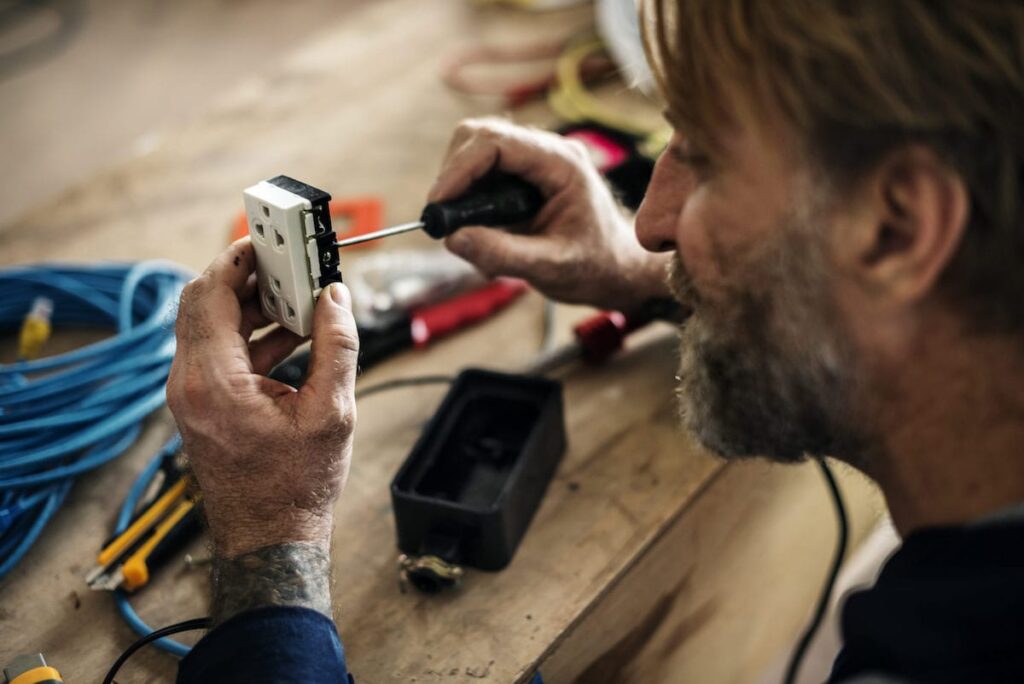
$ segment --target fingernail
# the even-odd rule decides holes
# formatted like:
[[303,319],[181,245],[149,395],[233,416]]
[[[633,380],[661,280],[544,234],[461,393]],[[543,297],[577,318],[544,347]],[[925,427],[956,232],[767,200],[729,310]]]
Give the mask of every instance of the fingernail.
[[348,308],[350,295],[347,287],[341,283],[336,282],[330,284],[328,289],[332,300],[335,304]]

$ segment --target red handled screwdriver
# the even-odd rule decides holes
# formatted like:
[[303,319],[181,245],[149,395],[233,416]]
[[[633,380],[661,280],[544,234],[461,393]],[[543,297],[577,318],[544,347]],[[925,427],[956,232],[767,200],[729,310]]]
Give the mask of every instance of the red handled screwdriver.
[[574,340],[561,347],[541,354],[528,365],[525,372],[543,375],[575,359],[581,359],[591,364],[600,364],[619,351],[623,346],[625,339],[634,332],[657,320],[680,321],[688,315],[674,299],[653,299],[628,312],[604,311],[592,315],[573,327]]
[[544,204],[544,198],[536,187],[518,177],[503,173],[492,172],[472,185],[465,194],[453,200],[431,203],[424,208],[419,221],[398,225],[336,242],[335,246],[340,248],[421,229],[435,239],[442,239],[463,227],[475,225],[497,227],[520,223],[532,219]]

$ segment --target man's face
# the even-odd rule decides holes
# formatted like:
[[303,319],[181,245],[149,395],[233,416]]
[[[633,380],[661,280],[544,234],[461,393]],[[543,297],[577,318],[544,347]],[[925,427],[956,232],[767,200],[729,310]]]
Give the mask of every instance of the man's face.
[[809,453],[838,455],[859,449],[861,438],[852,427],[854,360],[836,312],[829,240],[831,221],[828,197],[787,149],[783,136],[769,136],[764,129],[737,127],[722,134],[723,150],[713,155],[692,148],[677,134],[659,163],[637,220],[637,236],[648,249],[676,251],[670,282],[679,300],[694,310],[681,330],[681,354],[678,395],[683,423],[710,449],[729,458],[762,455],[781,461],[796,461]]

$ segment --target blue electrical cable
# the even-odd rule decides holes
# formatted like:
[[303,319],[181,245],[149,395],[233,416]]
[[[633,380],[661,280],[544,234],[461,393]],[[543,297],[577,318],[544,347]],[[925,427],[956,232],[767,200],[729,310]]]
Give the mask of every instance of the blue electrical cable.
[[[115,525],[115,534],[119,535],[128,527],[140,499],[159,470],[164,458],[178,451],[181,445],[180,435],[175,433],[145,467],[133,484],[119,512]],[[134,631],[141,636],[145,636],[155,631],[142,620],[130,604],[126,593],[119,589],[114,592],[115,603],[123,618]],[[154,641],[154,645],[178,657],[184,657],[191,648],[167,637]]]
[[[0,579],[18,564],[62,504],[77,477],[123,454],[138,439],[144,418],[164,404],[166,380],[174,353],[173,321],[180,291],[192,274],[169,262],[149,261],[132,264],[73,265],[51,264],[0,269],[0,332],[18,329],[38,296],[53,300],[53,327],[115,327],[115,335],[61,355],[0,365]],[[115,535],[126,530],[142,496],[166,457],[180,449],[181,438],[176,432],[140,472],[122,506],[115,524]],[[136,614],[123,590],[114,591],[115,605],[134,632],[144,636],[154,631]],[[189,653],[190,647],[165,637],[153,643],[180,658]]]
[[56,328],[114,328],[115,335],[63,354],[0,365],[0,578],[12,570],[29,550],[66,497],[77,477],[120,456],[138,439],[144,418],[164,404],[164,388],[174,351],[173,319],[180,291],[192,274],[169,262],[148,261],[131,264],[104,264],[94,265],[48,264],[0,269],[0,330],[18,330],[37,297],[46,297],[53,302],[52,324]]

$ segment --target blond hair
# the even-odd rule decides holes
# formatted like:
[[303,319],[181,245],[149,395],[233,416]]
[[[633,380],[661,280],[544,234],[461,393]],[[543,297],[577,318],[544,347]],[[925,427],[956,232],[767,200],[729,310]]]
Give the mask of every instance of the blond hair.
[[1021,201],[1024,154],[1024,4],[1018,0],[643,0],[642,10],[645,44],[663,96],[685,135],[712,146],[715,123],[729,117],[737,95],[755,112],[768,105],[783,114],[796,131],[804,151],[839,185],[855,181],[897,146],[913,143],[927,144],[962,176],[971,194],[971,218],[962,245],[941,279],[944,290],[960,299],[985,323],[1016,329],[1024,327],[1024,218]]

